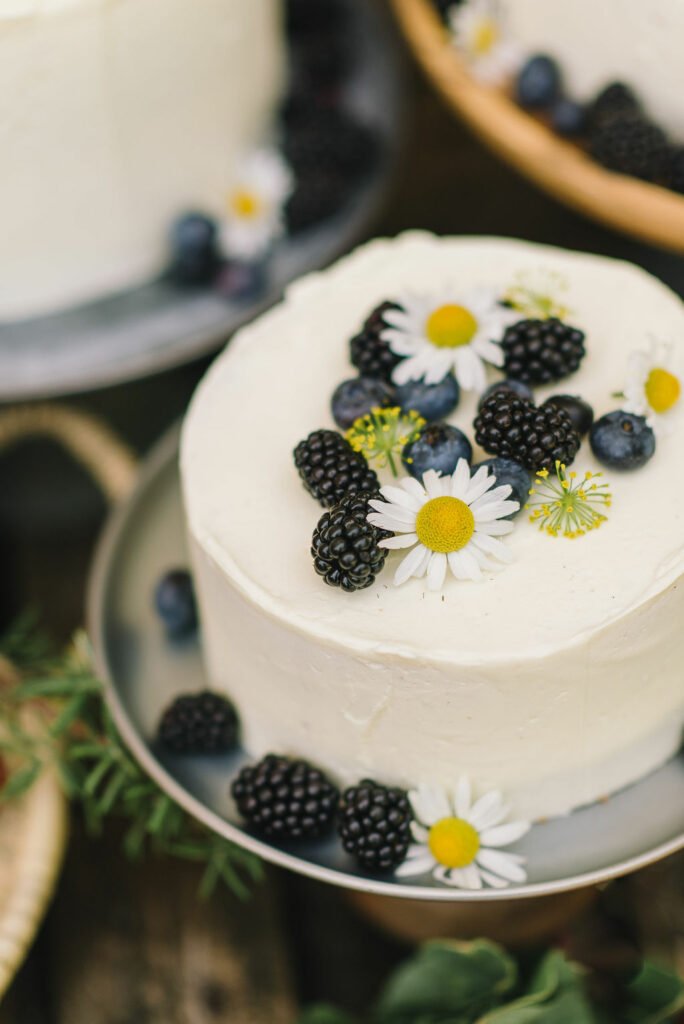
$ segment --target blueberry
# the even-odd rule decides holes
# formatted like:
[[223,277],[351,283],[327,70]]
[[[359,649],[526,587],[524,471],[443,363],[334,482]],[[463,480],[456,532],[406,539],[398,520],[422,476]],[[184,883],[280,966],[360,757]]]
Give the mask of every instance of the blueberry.
[[342,382],[334,391],[331,401],[332,413],[336,423],[341,429],[345,430],[352,426],[356,419],[365,415],[374,407],[387,407],[395,401],[395,392],[392,386],[379,379],[362,376]]
[[644,417],[618,410],[603,416],[593,424],[590,434],[590,444],[595,457],[602,463],[614,469],[632,470],[642,467],[654,454],[656,444],[654,432],[648,425]]
[[456,427],[442,423],[436,423],[425,426],[417,438],[404,447],[402,455],[402,462],[410,474],[419,479],[430,468],[444,475],[453,474],[459,459],[464,458],[469,462],[472,457],[472,446],[465,434]]
[[511,485],[512,491],[509,500],[519,501],[520,509],[505,518],[510,519],[514,518],[524,506],[528,498],[532,480],[530,472],[523,466],[514,460],[503,457],[495,457],[484,460],[471,468],[473,472],[483,466],[488,467],[490,473],[494,474],[496,478],[496,486],[505,485]]
[[173,637],[185,636],[196,629],[198,621],[192,578],[185,569],[168,570],[160,579],[155,590],[154,601],[157,612],[169,635]]
[[484,403],[491,395],[506,391],[515,393],[519,397],[532,401],[534,400],[533,392],[524,382],[513,379],[506,379],[494,383],[487,388],[481,395],[478,405],[478,411],[480,411]]
[[542,109],[550,107],[558,97],[560,90],[560,72],[557,64],[550,56],[539,54],[530,58],[523,67],[519,74],[516,84],[516,97],[519,104],[528,109]]
[[453,374],[448,374],[443,380],[435,384],[426,384],[423,380],[411,381],[396,388],[396,400],[404,412],[414,410],[429,422],[444,419],[457,407],[460,396],[460,388]]
[[553,105],[551,111],[551,125],[556,132],[563,136],[572,138],[583,134],[586,128],[587,116],[585,106],[562,96]]
[[171,227],[171,245],[172,255],[170,271],[174,279],[182,283],[198,284],[210,282],[217,271],[220,262],[217,245],[217,230],[215,222],[210,218],[199,212],[190,212],[179,217]]
[[580,397],[562,394],[551,396],[542,404],[542,408],[551,406],[565,411],[570,418],[575,428],[581,437],[585,436],[591,428],[594,420],[594,413],[592,407]]

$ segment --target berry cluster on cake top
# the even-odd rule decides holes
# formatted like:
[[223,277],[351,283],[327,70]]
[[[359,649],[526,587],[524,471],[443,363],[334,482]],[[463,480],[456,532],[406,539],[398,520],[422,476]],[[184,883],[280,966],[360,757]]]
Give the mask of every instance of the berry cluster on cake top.
[[[395,585],[425,576],[429,590],[442,590],[449,574],[459,580],[481,580],[513,559],[504,538],[516,528],[516,516],[526,507],[531,521],[548,535],[578,538],[605,523],[613,496],[601,473],[573,468],[586,436],[595,459],[612,470],[633,471],[646,464],[656,451],[656,436],[678,409],[682,381],[669,344],[656,343],[629,356],[622,407],[609,410],[595,420],[593,407],[580,395],[556,394],[537,405],[533,389],[570,378],[585,357],[588,341],[561,300],[565,282],[551,273],[523,275],[498,292],[481,288],[462,293],[455,286],[430,295],[403,294],[384,301],[371,311],[349,345],[350,361],[359,374],[338,384],[331,397],[331,412],[339,430],[315,429],[294,450],[295,466],[307,491],[326,509],[313,532],[311,550],[315,570],[327,584],[351,593],[372,586],[392,551],[403,552],[393,571]],[[447,420],[457,409],[462,391],[474,391],[480,396],[471,436]],[[487,386],[486,367],[498,369],[503,377]],[[489,456],[473,464],[473,440]]]

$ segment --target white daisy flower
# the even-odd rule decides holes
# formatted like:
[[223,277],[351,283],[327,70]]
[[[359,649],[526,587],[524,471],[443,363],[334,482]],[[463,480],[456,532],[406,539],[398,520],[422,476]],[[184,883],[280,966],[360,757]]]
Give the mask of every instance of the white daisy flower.
[[427,576],[428,589],[438,591],[442,588],[448,567],[458,580],[475,580],[482,579],[482,569],[491,570],[498,568],[489,558],[504,562],[513,560],[510,551],[498,538],[512,531],[513,523],[502,518],[516,512],[520,507],[517,501],[507,500],[512,490],[509,485],[495,487],[496,477],[483,465],[472,476],[468,461],[460,459],[453,475],[441,477],[432,469],[423,474],[423,485],[412,477],[401,478],[398,486],[383,486],[380,492],[385,501],[373,499],[368,504],[375,510],[366,517],[371,524],[393,532],[395,536],[379,541],[380,546],[390,549],[412,548],[396,569],[394,583],[399,586],[410,578]]
[[674,355],[672,345],[653,341],[648,351],[636,351],[631,354],[628,363],[624,410],[646,417],[648,423],[656,433],[667,433],[672,424],[673,417],[679,413],[682,384],[682,374]]
[[479,288],[460,297],[450,291],[434,296],[408,294],[396,300],[402,309],[390,309],[383,314],[388,327],[381,334],[395,354],[404,357],[393,371],[392,380],[400,386],[411,380],[424,379],[427,384],[438,383],[452,370],[463,390],[482,390],[486,383],[483,361],[502,367],[504,358],[499,342],[508,325],[519,319],[518,313],[499,304],[496,292]]
[[293,181],[290,169],[277,151],[270,149],[260,149],[250,154],[239,166],[227,197],[226,212],[220,227],[220,243],[225,256],[251,260],[261,257],[284,231],[282,212],[284,204],[292,191]]
[[410,846],[406,860],[396,870],[396,876],[407,877],[431,872],[437,880],[451,886],[471,890],[482,889],[485,885],[502,889],[512,883],[523,883],[526,879],[525,860],[522,856],[499,849],[517,841],[529,831],[530,823],[522,821],[505,822],[508,811],[499,791],[491,791],[473,803],[469,780],[465,776],[460,778],[452,795],[440,787],[422,786],[408,794],[415,818],[410,827],[415,843]]
[[452,6],[449,13],[449,21],[453,42],[463,57],[474,77],[486,84],[497,85],[505,83],[519,68],[522,62],[522,51],[506,33],[504,23],[494,0],[464,0],[460,4]]

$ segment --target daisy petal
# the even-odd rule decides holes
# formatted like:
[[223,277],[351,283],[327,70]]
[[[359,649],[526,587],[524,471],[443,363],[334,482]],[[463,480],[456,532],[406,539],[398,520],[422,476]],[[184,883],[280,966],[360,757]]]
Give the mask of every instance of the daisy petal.
[[438,591],[442,589],[446,575],[447,565],[447,558],[446,554],[434,552],[428,565],[427,578],[428,589],[432,591]]
[[513,522],[506,520],[495,520],[478,523],[477,528],[477,534],[484,534],[494,536],[502,536],[511,533],[514,528]]
[[522,866],[512,855],[493,849],[480,849],[476,859],[478,864],[495,874],[511,882],[524,882],[527,877],[526,871]]
[[451,481],[451,495],[456,498],[465,501],[468,494],[471,480],[469,463],[461,457],[458,462]]
[[434,859],[429,852],[425,852],[423,857],[417,857],[406,860],[395,869],[395,877],[408,877],[425,874],[431,870],[435,863]]
[[367,521],[372,525],[397,533],[407,533],[415,531],[415,516],[413,523],[406,523],[388,514],[375,512],[367,514]]
[[426,548],[423,560],[416,568],[414,571],[413,576],[417,578],[422,578],[426,573],[428,569],[432,555],[432,552],[427,549]]
[[419,499],[421,506],[424,503],[426,496],[424,489],[418,481],[412,477],[408,476],[401,479],[400,486],[411,495]]
[[425,547],[421,544],[417,544],[406,556],[399,565],[395,573],[394,580],[394,584],[398,586],[407,581],[413,574],[424,557]]
[[435,470],[431,469],[423,473],[423,484],[429,498],[431,499],[443,496],[442,486],[439,476]]
[[[381,488],[381,493],[386,500],[391,503],[400,505],[418,512],[421,506],[421,501],[417,496],[399,487],[392,486],[388,485]],[[372,500],[368,503],[376,509],[378,503]],[[382,511],[382,509],[377,510]]]
[[505,846],[514,843],[527,833],[531,827],[530,823],[522,821],[505,823],[482,831],[480,836],[483,846],[490,847],[496,847]]
[[478,581],[481,579],[481,571],[476,559],[470,553],[464,550],[449,553],[448,558],[449,566],[453,575],[456,579]]
[[429,830],[415,820],[411,820],[410,825],[410,831],[417,844],[424,844],[427,842],[429,835]]
[[482,889],[482,882],[479,869],[474,863],[463,868],[457,869],[444,869],[444,874],[440,871],[438,876],[439,869],[435,869],[435,877],[449,885],[471,891]]
[[417,819],[423,824],[430,827],[443,818],[450,817],[452,812],[447,796],[444,790],[438,787],[422,785],[416,790],[410,791],[408,795],[411,806]]
[[500,541],[487,535],[476,532],[473,537],[471,543],[480,550],[495,557],[504,562],[510,562],[514,560],[514,556],[510,550]]
[[508,887],[510,883],[505,879],[499,877],[487,871],[480,866],[480,874],[483,882],[490,886],[490,887],[500,889]]
[[472,809],[468,820],[479,833],[502,822],[508,813],[501,794],[498,790],[492,790],[477,800]]
[[390,550],[400,549],[412,546],[418,542],[418,538],[416,534],[403,534],[381,540],[378,542],[378,546]]

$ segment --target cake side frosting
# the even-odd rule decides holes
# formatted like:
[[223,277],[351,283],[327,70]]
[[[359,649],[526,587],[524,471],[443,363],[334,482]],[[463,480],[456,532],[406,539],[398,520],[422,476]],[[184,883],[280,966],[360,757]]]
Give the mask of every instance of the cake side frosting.
[[199,0],[190,7],[182,0],[85,0],[27,4],[8,0],[0,5],[0,141],[4,155],[3,186],[0,202],[5,241],[0,259],[0,320],[36,315],[139,283],[161,271],[167,260],[168,231],[174,218],[193,206],[221,215],[235,162],[262,140],[269,127],[283,77],[283,50],[279,4],[271,0]]
[[[231,693],[242,711],[247,747],[256,754],[272,747],[308,756],[348,780],[373,772],[385,782],[447,781],[464,769],[487,785],[507,785],[518,813],[534,817],[562,812],[605,794],[648,771],[673,753],[681,733],[684,699],[677,675],[682,652],[672,624],[681,613],[682,529],[681,486],[663,455],[635,474],[612,477],[614,501],[608,525],[576,542],[548,539],[521,518],[508,541],[516,562],[480,585],[449,583],[442,595],[427,592],[422,580],[392,589],[390,572],[366,591],[349,596],[325,587],[312,571],[307,545],[321,511],[292,471],[290,450],[313,428],[330,425],[329,397],[337,382],[350,375],[347,342],[372,306],[404,289],[433,290],[448,282],[505,288],[520,270],[548,268],[567,278],[571,321],[586,330],[588,354],[580,370],[560,388],[587,397],[599,415],[616,405],[610,396],[622,386],[626,356],[652,329],[682,345],[682,305],[663,285],[627,264],[504,240],[438,239],[413,232],[393,242],[373,242],[332,269],[296,284],[284,304],[243,331],[211,371],[194,400],[185,429],[182,456],[184,485],[210,678]],[[470,433],[476,398],[465,394],[450,420]],[[578,468],[599,469],[586,444],[577,460]]]

